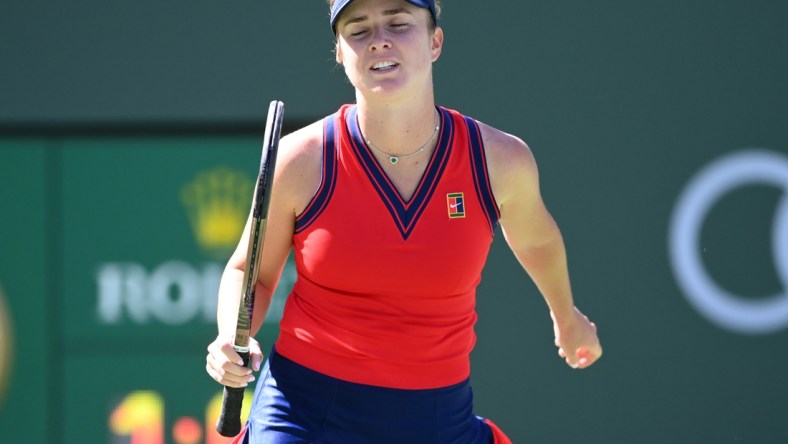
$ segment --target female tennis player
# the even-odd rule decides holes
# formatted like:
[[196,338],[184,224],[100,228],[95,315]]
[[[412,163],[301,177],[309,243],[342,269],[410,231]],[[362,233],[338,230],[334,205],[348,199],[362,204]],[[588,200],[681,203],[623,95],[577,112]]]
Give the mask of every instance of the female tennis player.
[[[434,103],[432,65],[440,56],[445,34],[437,24],[441,5],[432,0],[330,0],[330,23],[336,35],[336,57],[355,89],[356,103],[342,106],[337,112],[281,139],[260,267],[252,332],[258,331],[291,248],[294,252],[298,277],[286,303],[278,337],[258,381],[250,416],[236,443],[505,443],[510,441],[493,422],[473,413],[469,356],[475,342],[475,292],[498,223],[509,246],[544,297],[552,317],[558,354],[573,368],[587,368],[602,355],[595,325],[574,306],[563,240],[540,195],[537,167],[529,147],[520,139]],[[242,388],[254,380],[253,371],[242,366],[232,346],[248,240],[241,239],[224,272],[219,292],[218,335],[208,348],[206,369],[210,376],[223,385]],[[253,369],[259,370],[263,356],[258,343],[252,340]]]

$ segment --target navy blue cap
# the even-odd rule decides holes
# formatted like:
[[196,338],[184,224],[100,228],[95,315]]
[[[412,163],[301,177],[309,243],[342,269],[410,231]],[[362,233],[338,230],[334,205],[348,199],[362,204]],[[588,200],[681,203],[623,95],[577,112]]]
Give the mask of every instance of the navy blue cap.
[[[337,0],[333,5],[331,9],[330,22],[332,29],[336,34],[336,23],[341,13],[353,0]],[[418,7],[429,9],[435,22],[437,23],[437,14],[434,0],[404,0]]]

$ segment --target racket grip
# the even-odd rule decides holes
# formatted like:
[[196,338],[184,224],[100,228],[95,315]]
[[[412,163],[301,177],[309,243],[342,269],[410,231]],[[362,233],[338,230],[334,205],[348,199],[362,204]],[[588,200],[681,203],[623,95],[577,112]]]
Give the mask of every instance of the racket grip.
[[[237,388],[224,386],[223,398],[220,415],[216,425],[216,429],[219,434],[226,437],[233,437],[239,434],[241,430],[241,413],[245,388]],[[250,358],[249,352],[238,352],[243,360],[244,366],[248,366]]]

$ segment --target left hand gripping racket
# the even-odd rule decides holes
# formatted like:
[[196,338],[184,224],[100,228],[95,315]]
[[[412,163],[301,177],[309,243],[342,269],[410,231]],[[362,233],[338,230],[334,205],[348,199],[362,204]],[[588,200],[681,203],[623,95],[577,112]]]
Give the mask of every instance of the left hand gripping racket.
[[[280,101],[272,101],[269,106],[264,136],[264,141],[259,172],[252,204],[252,216],[244,277],[244,289],[239,308],[234,345],[234,349],[242,358],[245,366],[249,365],[250,354],[249,345],[255,294],[255,287],[258,276],[259,262],[264,240],[269,204],[284,111],[284,104]],[[230,437],[238,435],[241,429],[241,412],[245,388],[224,387],[221,411],[216,427],[217,431],[223,436]]]

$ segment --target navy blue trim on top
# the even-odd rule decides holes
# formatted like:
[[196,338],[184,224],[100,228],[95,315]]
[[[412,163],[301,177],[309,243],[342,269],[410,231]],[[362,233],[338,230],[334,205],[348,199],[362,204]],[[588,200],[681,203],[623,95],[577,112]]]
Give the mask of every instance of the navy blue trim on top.
[[469,135],[469,145],[473,174],[473,178],[476,191],[479,200],[484,208],[486,217],[493,233],[498,224],[500,213],[490,185],[485,153],[482,139],[480,129],[477,122],[473,119],[463,115]]
[[306,208],[296,219],[294,232],[297,234],[306,229],[309,225],[315,221],[325,208],[329,201],[334,191],[337,179],[336,168],[337,164],[336,143],[335,136],[338,112],[334,114],[326,117],[323,122],[323,162],[321,183],[317,191]]
[[413,195],[409,201],[405,201],[390,180],[367,145],[362,135],[357,118],[357,107],[353,106],[346,114],[345,124],[349,130],[351,145],[354,152],[391,215],[402,236],[406,241],[430,200],[448,162],[454,133],[454,127],[451,117],[446,110],[438,107],[441,123],[441,127],[436,148],[424,173]]

